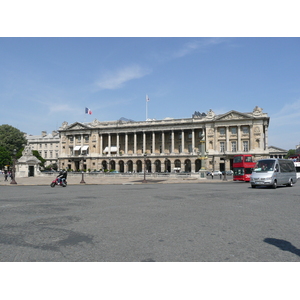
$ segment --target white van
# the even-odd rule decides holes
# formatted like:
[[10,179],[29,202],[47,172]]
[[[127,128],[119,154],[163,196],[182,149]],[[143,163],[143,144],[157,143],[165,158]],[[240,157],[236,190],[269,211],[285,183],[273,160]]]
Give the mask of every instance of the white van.
[[297,179],[300,178],[300,162],[294,162],[295,167],[296,169]]
[[257,161],[256,165],[251,175],[250,179],[250,183],[253,189],[257,186],[270,186],[276,189],[280,185],[286,185],[291,187],[297,182],[297,178],[294,163],[292,160],[284,159],[262,159]]

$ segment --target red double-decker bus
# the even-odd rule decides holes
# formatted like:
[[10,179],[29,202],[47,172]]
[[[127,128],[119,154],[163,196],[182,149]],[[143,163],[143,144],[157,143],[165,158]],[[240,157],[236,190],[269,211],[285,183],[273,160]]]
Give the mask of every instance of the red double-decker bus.
[[250,181],[250,176],[255,165],[255,161],[254,163],[253,160],[252,155],[246,154],[244,155],[235,155],[233,161],[233,180],[236,181]]

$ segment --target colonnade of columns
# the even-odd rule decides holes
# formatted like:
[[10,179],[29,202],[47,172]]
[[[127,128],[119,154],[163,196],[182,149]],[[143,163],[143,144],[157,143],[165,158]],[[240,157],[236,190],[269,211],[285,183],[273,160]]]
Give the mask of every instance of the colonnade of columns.
[[[84,133],[66,137],[67,142],[61,150],[61,154],[76,155],[73,151],[78,151],[84,147],[85,149],[89,148],[89,154],[92,156],[106,156],[135,155],[141,155],[147,153],[148,155],[167,154],[181,153],[182,154],[195,154],[200,144],[201,138],[197,139],[198,143],[196,146],[196,141],[195,132],[202,132],[202,129],[193,129],[187,130],[183,129],[181,130],[157,131],[145,131],[128,133],[128,132],[121,133],[123,132],[112,133],[112,132],[88,135]],[[189,133],[189,137],[187,140],[184,133],[188,131]],[[170,133],[170,139],[166,140],[166,133]],[[178,133],[178,137],[174,136]],[[85,140],[85,135],[88,138]],[[157,137],[159,134],[159,140]]]

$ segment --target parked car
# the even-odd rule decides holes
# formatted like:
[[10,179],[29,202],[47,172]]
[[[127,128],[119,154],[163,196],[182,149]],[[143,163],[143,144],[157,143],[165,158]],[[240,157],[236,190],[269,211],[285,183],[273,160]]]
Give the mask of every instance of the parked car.
[[[233,175],[233,171],[232,170],[228,170],[227,172],[226,170],[226,175],[230,175],[229,176]],[[224,176],[224,171],[222,173]]]
[[222,172],[217,170],[216,170],[212,172],[213,176],[223,175],[222,174]]

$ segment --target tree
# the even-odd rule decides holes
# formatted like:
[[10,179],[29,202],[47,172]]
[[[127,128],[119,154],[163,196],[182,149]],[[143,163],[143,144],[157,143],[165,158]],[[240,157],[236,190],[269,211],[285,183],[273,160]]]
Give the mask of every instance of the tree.
[[11,156],[10,154],[4,147],[0,146],[0,169],[3,169],[6,165],[10,165],[12,164],[11,160]]
[[44,163],[47,161],[39,155],[41,154],[36,150],[33,150],[32,153],[35,157],[41,161],[40,166],[43,167],[44,167]]
[[295,155],[296,151],[295,149],[290,149],[287,153],[286,157],[284,158],[289,158],[290,156]]
[[23,145],[27,144],[27,141],[25,137],[25,134],[16,128],[13,127],[9,125],[5,124],[0,126],[0,147],[2,147],[12,155],[14,150],[15,148],[17,152],[18,151],[23,147]]

